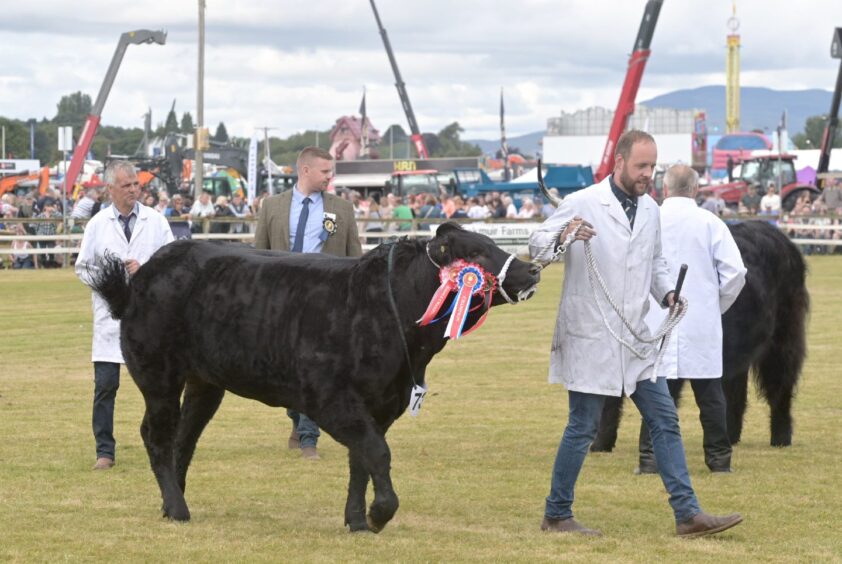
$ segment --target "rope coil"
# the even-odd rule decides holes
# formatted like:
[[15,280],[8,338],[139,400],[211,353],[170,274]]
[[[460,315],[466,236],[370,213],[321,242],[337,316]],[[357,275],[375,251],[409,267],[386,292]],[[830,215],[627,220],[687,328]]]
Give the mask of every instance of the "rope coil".
[[[650,345],[664,339],[657,353],[651,379],[654,382],[672,332],[685,315],[689,304],[686,298],[680,296],[676,306],[671,307],[667,317],[658,330],[651,338],[644,338],[634,329],[610,294],[606,282],[599,271],[589,240],[584,240],[584,248],[589,282],[592,295],[602,318],[604,325],[614,339],[639,359],[643,360],[651,356],[651,351],[640,351],[613,330],[606,316],[597,294],[597,284],[615,313],[632,336],[638,342]],[[546,262],[540,261],[536,258],[533,262],[543,268],[550,263],[558,260],[565,254],[577,235],[582,226],[581,224],[561,241],[561,235],[572,222],[568,221],[563,224],[554,238],[542,248],[536,257],[540,257],[549,250],[559,241],[550,259]]]

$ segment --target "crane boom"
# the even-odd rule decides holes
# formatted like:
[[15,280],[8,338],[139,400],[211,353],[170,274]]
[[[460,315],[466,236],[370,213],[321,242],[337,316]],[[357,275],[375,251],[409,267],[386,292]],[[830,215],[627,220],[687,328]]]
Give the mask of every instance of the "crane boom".
[[629,116],[634,112],[635,101],[647,60],[651,52],[650,46],[663,0],[649,0],[646,5],[644,14],[629,62],[627,72],[598,170],[595,175],[595,181],[600,182],[613,171],[615,150],[617,141],[627,126]]
[[425,159],[429,158],[428,152],[417,124],[415,116],[402,78],[386,31],[381,22],[374,0],[370,0],[379,31],[384,44],[396,82],[396,86],[410,129],[412,142],[414,143],[419,158]]
[[162,45],[166,42],[166,33],[162,31],[151,31],[142,29],[122,34],[91,112],[87,117],[71,161],[65,176],[65,194],[71,193],[77,177],[90,147],[101,119],[101,114],[128,45],[132,44],[155,43]]

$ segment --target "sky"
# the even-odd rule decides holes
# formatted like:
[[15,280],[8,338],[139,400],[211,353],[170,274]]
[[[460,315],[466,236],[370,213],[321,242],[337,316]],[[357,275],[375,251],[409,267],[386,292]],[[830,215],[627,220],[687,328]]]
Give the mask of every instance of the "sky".
[[[646,0],[376,0],[421,130],[436,132],[456,120],[464,128],[463,139],[498,139],[500,90],[505,90],[506,126],[509,137],[546,129],[547,118],[595,105],[615,107]],[[221,120],[231,135],[250,137],[256,128],[270,127],[272,136],[283,137],[307,130],[328,130],[340,116],[357,114],[365,87],[369,120],[383,132],[393,122],[408,128],[383,44],[368,0],[206,0],[204,119],[212,134]],[[60,97],[79,90],[96,98],[121,33],[138,29],[167,31],[166,45],[130,45],[103,110],[103,124],[142,128],[142,115],[151,107],[153,126],[164,121],[174,99],[179,120],[185,110],[197,118],[198,0],[0,0],[0,116],[22,119],[53,117]],[[834,24],[842,26],[842,0],[737,0],[736,9],[742,43],[741,84],[785,90],[833,89],[840,63],[829,56]],[[664,0],[637,100],[680,89],[725,83],[726,23],[732,14],[732,0]]]

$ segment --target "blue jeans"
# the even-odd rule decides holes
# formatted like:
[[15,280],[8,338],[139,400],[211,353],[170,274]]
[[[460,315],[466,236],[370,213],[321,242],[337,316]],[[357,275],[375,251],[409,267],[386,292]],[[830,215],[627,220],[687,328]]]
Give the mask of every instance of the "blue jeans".
[[302,413],[287,409],[287,415],[292,419],[294,428],[298,433],[301,448],[310,447],[316,447],[318,439],[320,435],[320,430],[315,422]]
[[113,418],[116,394],[119,387],[120,364],[108,362],[94,362],[95,387],[93,401],[92,426],[96,444],[96,450],[97,458],[105,457],[115,461],[115,450],[116,442],[113,435]]
[[[637,389],[631,397],[650,429],[658,471],[670,496],[669,500],[677,523],[687,521],[701,511],[690,481],[675,406],[664,378],[658,378],[654,384],[648,380],[637,382]],[[565,519],[573,516],[574,487],[590,446],[597,433],[605,396],[569,391],[569,418],[558,451],[553,470],[551,490],[546,500],[546,518]]]

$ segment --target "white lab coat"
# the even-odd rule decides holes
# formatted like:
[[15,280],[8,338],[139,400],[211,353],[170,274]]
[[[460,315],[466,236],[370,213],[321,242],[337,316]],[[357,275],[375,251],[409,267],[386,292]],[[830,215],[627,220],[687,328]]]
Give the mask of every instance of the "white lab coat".
[[[91,285],[91,277],[97,273],[98,269],[94,261],[95,257],[104,255],[106,251],[110,251],[122,259],[136,259],[142,266],[159,248],[174,240],[168,221],[159,213],[150,207],[139,205],[139,210],[132,233],[131,242],[127,241],[121,225],[116,216],[113,205],[101,210],[86,225],[80,251],[75,266],[77,276],[87,285]],[[111,317],[107,304],[96,292],[92,292],[93,328],[92,362],[124,363],[120,345],[120,322]]]
[[[669,275],[666,262],[661,254],[659,210],[654,200],[647,195],[640,197],[633,230],[606,177],[603,182],[572,194],[564,199],[560,207],[530,238],[530,252],[534,258],[550,240],[556,237],[561,224],[578,215],[593,225],[596,232],[590,243],[600,272],[605,280],[610,293],[636,332],[645,337],[650,337],[644,318],[649,308],[650,293],[660,302],[673,287],[674,282]],[[551,352],[549,379],[550,383],[564,383],[569,391],[615,396],[634,393],[637,382],[651,377],[655,356],[654,346],[637,342],[630,334],[597,287],[597,298],[614,332],[636,347],[649,353],[645,359],[639,359],[614,339],[605,326],[594,299],[588,277],[583,242],[575,241],[565,254],[565,272],[562,295]]]
[[[673,330],[657,375],[669,378],[718,378],[722,376],[722,330],[721,317],[737,298],[745,283],[746,270],[739,250],[727,226],[716,216],[697,206],[693,199],[685,197],[670,197],[665,200],[661,208],[662,242],[663,252],[671,271],[677,273],[682,263],[689,265],[681,294],[688,299],[689,308],[682,322]],[[657,331],[667,315],[663,310],[654,311],[650,308],[646,321],[651,331]]]

